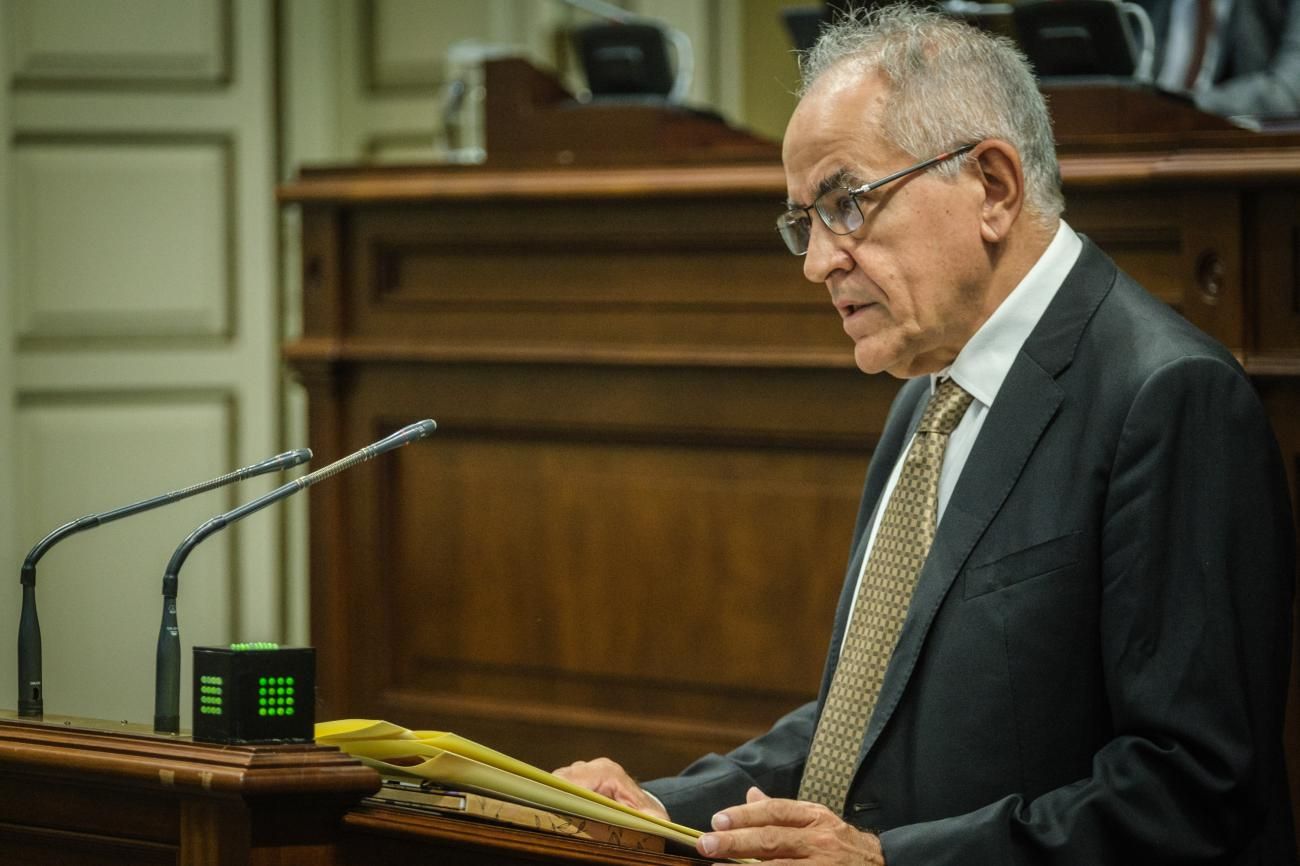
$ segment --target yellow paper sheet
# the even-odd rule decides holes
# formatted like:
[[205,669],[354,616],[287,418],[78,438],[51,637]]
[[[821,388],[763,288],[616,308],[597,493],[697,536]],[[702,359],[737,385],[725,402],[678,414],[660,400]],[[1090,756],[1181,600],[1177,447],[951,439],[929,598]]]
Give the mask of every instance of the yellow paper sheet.
[[691,847],[702,832],[636,810],[539,769],[454,734],[432,731],[411,731],[389,723],[370,720],[340,720],[316,725],[316,740],[322,744],[333,745],[375,767],[383,774],[424,778],[449,788],[474,791],[493,796],[504,796],[531,805],[561,811],[614,825],[658,835]]

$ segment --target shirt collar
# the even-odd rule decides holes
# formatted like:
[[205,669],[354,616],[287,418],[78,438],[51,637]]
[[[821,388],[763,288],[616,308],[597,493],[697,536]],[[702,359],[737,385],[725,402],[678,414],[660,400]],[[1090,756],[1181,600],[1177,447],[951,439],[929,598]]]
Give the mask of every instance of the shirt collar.
[[930,377],[932,390],[941,379],[950,376],[977,401],[987,407],[991,406],[1018,353],[1076,262],[1082,247],[1081,239],[1062,219],[1050,244],[1020,282],[967,342],[951,365]]

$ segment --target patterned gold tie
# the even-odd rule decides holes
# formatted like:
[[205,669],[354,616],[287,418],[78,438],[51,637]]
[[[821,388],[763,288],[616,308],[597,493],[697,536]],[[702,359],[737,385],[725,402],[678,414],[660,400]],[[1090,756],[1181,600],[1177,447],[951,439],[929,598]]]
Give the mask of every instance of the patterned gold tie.
[[947,440],[973,399],[950,378],[939,384],[929,401],[885,510],[866,566],[823,711],[812,742],[799,793],[799,799],[822,803],[838,814],[842,812],[862,742],[909,605],[917,577],[932,544],[935,532],[939,475]]

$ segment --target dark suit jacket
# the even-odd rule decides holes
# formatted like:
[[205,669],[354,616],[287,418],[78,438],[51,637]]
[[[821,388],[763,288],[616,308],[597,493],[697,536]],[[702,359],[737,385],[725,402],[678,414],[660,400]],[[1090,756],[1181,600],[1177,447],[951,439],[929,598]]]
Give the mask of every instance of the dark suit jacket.
[[[862,748],[844,816],[855,825],[879,831],[888,866],[999,864],[1295,863],[1295,851],[1281,743],[1295,570],[1293,526],[1278,448],[1252,386],[1227,352],[1144,291],[1086,239],[1081,257],[1017,357],[988,415],[937,530]],[[646,784],[678,821],[707,828],[712,811],[741,801],[752,783],[774,796],[795,797],[812,731],[840,645],[871,515],[925,401],[928,376],[902,387],[870,468],[820,698],[783,718],[768,733],[725,756],[708,755],[677,777]]]
[[[1196,102],[1202,109],[1222,115],[1300,115],[1300,0],[1235,0],[1222,32],[1215,36],[1221,45],[1212,75],[1213,87],[1195,94]],[[1171,0],[1137,0],[1148,12],[1158,41],[1154,69],[1159,70],[1163,61],[1163,42],[1169,23]]]

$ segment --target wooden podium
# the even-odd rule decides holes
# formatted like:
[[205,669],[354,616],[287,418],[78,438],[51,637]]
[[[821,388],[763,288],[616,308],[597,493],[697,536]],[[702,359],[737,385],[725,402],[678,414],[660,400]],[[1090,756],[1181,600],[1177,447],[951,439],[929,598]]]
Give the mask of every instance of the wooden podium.
[[0,713],[0,863],[28,866],[369,866],[375,863],[439,863],[462,864],[577,863],[658,866],[684,866],[694,858],[647,853],[547,833],[421,813],[362,801],[380,787],[377,773],[335,749],[312,746],[221,746],[154,734],[139,727],[74,720],[25,721]]
[[343,812],[380,786],[377,774],[341,752],[309,746],[248,747],[195,744],[186,738],[155,735],[142,728],[89,723],[77,720],[21,721],[8,714],[0,718],[0,862],[34,866],[80,864],[216,866],[331,863]]
[[[301,210],[304,334],[283,351],[308,391],[310,446],[329,460],[421,417],[438,419],[435,436],[311,491],[311,625],[327,715],[385,717],[409,726],[454,730],[546,768],[601,753],[617,756],[642,778],[673,773],[699,754],[731,748],[815,694],[863,475],[898,383],[860,374],[823,288],[808,284],[772,229],[786,191],[775,149],[720,130],[712,141],[697,127],[708,119],[646,114],[619,126],[619,107],[592,106],[603,126],[533,78],[533,85],[488,98],[490,161],[482,167],[306,168],[279,196]],[[1144,89],[1093,84],[1050,91],[1071,226],[1092,238],[1146,287],[1234,351],[1256,383],[1282,442],[1294,495],[1300,444],[1300,136],[1251,133]],[[1289,728],[1292,783],[1300,786],[1300,707],[1293,684]],[[692,147],[674,149],[669,123],[696,124]]]

